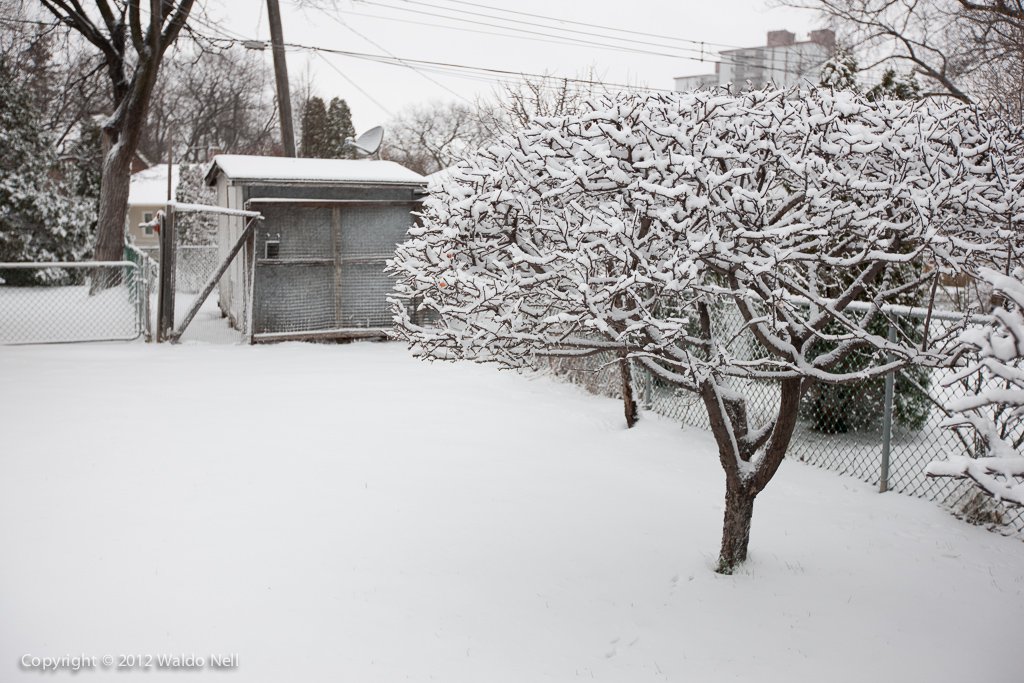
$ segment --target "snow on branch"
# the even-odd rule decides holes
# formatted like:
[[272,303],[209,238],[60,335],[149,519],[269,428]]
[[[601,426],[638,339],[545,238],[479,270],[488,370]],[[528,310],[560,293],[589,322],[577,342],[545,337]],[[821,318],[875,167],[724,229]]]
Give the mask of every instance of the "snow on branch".
[[973,360],[968,367],[949,380],[948,384],[966,381],[977,389],[949,402],[947,407],[953,414],[945,424],[951,428],[973,431],[984,457],[952,456],[944,461],[936,461],[929,464],[926,471],[929,476],[971,478],[981,490],[997,499],[1024,506],[1024,359],[1024,269],[1019,268],[1012,277],[985,267],[980,274],[1005,300],[1004,306],[995,309],[990,326],[968,330],[961,335],[961,341],[974,351]]

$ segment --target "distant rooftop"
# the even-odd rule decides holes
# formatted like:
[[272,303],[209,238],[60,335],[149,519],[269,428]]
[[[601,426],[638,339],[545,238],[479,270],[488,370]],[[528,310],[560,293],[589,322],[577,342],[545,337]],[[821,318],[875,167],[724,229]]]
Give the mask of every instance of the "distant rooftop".
[[[754,50],[766,50],[786,48],[808,45],[816,45],[830,53],[836,49],[836,39],[835,32],[829,29],[810,30],[806,41],[798,41],[796,34],[787,30],[778,30],[768,31],[766,35],[766,41],[764,45],[721,50],[720,54],[726,56],[730,59],[736,59],[735,55],[742,55]],[[694,81],[705,80],[712,82],[717,81],[721,63],[717,63],[715,74],[699,74],[676,76],[677,80],[689,79]]]
[[206,183],[213,184],[219,172],[234,181],[281,182],[299,182],[345,184],[362,183],[383,184],[420,185],[426,184],[426,178],[392,161],[274,157],[241,155],[217,155],[212,161],[206,173]]
[[[144,205],[161,205],[167,203],[167,164],[159,164],[135,173],[131,176],[128,202],[129,206]],[[176,191],[180,175],[180,166],[175,163],[172,167],[172,183],[171,192],[173,198]]]

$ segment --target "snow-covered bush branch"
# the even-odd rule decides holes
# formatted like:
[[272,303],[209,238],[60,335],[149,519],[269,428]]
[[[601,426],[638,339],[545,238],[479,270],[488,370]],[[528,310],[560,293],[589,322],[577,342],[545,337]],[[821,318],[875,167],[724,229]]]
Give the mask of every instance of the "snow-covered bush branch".
[[976,458],[962,455],[931,463],[927,469],[928,476],[970,478],[985,493],[997,499],[1016,505],[1024,506],[1024,361],[1024,269],[1018,269],[1013,277],[985,268],[981,274],[1005,300],[1005,305],[995,309],[991,326],[969,330],[963,333],[961,340],[974,351],[974,359],[967,367],[950,379],[949,384],[964,380],[975,380],[978,391],[950,401],[947,407],[954,415],[946,422],[949,427],[975,433],[985,457]]
[[[634,360],[662,379],[699,394],[707,409],[727,478],[726,532],[719,567],[728,571],[745,557],[753,499],[777,471],[795,427],[800,396],[810,383],[859,381],[911,363],[942,364],[946,339],[888,339],[869,330],[887,303],[903,302],[911,293],[926,306],[939,274],[961,272],[979,261],[1006,258],[1007,217],[1021,213],[1020,141],[961,104],[872,102],[850,92],[764,90],[735,95],[723,91],[664,95],[619,95],[598,99],[577,115],[540,119],[459,164],[424,203],[423,220],[397,252],[391,270],[399,276],[395,306],[397,324],[417,354],[433,358],[465,358],[519,368],[542,354],[585,354],[612,349]],[[774,418],[758,423],[734,383],[742,378],[777,382],[780,396]],[[724,305],[735,307],[743,319],[743,333],[722,335],[715,311]],[[879,362],[844,373],[842,359],[863,348],[875,351]],[[908,264],[928,265],[906,277]]]

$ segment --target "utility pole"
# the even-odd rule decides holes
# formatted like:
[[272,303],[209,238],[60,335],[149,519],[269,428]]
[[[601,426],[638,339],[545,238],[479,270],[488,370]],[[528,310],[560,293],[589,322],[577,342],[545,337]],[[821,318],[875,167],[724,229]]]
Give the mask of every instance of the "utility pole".
[[278,0],[267,0],[268,19],[271,35],[272,48],[275,73],[282,141],[285,151],[285,155],[289,157],[296,157],[295,143],[287,68],[279,6]]

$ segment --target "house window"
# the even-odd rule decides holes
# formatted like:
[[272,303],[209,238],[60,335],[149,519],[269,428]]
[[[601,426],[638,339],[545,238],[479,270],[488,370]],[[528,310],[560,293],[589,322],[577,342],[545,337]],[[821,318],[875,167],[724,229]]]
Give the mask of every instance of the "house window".
[[151,225],[153,218],[153,212],[145,212],[143,215],[143,231],[145,235],[150,236],[154,234],[153,226]]
[[265,259],[278,259],[280,252],[280,240],[269,240],[265,242]]

